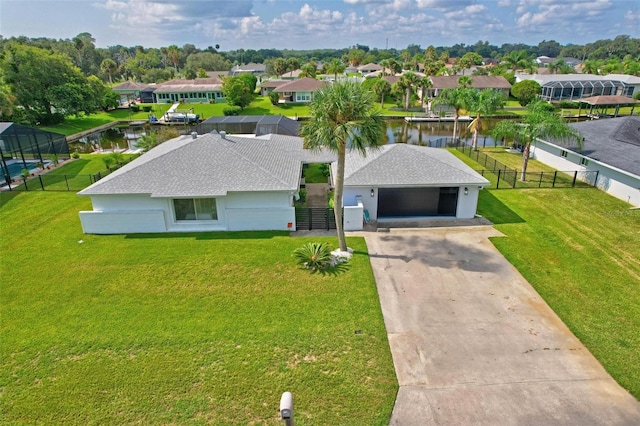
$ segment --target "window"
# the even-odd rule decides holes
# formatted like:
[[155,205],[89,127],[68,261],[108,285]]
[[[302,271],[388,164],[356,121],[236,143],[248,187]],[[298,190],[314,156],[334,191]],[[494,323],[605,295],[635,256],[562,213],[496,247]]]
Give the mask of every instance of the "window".
[[309,92],[297,92],[296,95],[296,101],[299,102],[306,102],[311,100],[311,93]]
[[569,153],[565,150],[562,150],[561,155],[562,157],[567,158],[568,154]]
[[216,205],[216,198],[197,198],[195,199],[174,199],[173,201],[176,221],[197,220],[218,220]]
[[583,165],[587,166],[589,164],[589,160],[586,158],[581,158],[580,164]]

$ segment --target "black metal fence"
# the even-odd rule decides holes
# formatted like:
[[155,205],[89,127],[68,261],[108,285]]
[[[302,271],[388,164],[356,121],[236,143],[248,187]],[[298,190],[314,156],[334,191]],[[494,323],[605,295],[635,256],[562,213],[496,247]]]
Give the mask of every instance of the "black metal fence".
[[458,151],[463,153],[484,167],[484,169],[475,170],[491,182],[491,187],[497,189],[503,188],[516,189],[520,188],[591,187],[596,186],[599,171],[558,171],[536,172],[528,171],[524,173],[520,170],[511,168],[483,152],[478,150],[474,150],[471,146],[464,144],[460,144],[454,145],[450,143],[449,146],[453,146]]
[[132,160],[132,158],[121,163],[94,174],[65,174],[50,172],[31,176],[26,179],[18,179],[7,184],[6,189],[13,191],[61,191],[66,192],[71,191],[75,192],[83,189],[115,171]]
[[325,229],[325,230],[336,229],[336,226],[334,210],[330,208],[296,208],[295,211],[297,230],[302,230]]

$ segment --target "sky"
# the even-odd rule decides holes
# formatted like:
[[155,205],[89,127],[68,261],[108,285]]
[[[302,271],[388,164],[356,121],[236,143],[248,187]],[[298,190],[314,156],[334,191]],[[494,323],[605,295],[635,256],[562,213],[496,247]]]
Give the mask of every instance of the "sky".
[[199,48],[218,45],[222,51],[241,49],[295,49],[347,48],[358,44],[380,49],[389,48],[404,49],[410,44],[429,46],[451,46],[458,43],[472,45],[481,40],[499,46],[505,43],[520,43],[535,45],[542,41],[554,40],[562,44],[584,44],[602,39],[612,39],[622,34],[640,39],[640,0],[356,0],[24,0],[0,0],[0,34],[4,37],[19,36],[70,39],[83,32],[92,33],[98,48],[119,45],[153,47],[192,44]]

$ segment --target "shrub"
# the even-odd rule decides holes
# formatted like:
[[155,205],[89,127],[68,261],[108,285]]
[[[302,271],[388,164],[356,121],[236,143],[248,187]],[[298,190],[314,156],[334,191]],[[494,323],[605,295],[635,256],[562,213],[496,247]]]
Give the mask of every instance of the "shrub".
[[142,107],[144,112],[151,112],[152,110],[152,106],[150,105],[145,105]]
[[223,109],[223,114],[226,116],[237,116],[241,114],[242,108],[239,106],[231,106]]
[[301,202],[305,202],[306,200],[307,193],[306,189],[300,189],[299,192],[299,201]]
[[140,111],[140,107],[138,105],[132,104],[130,106],[130,110],[133,112],[138,112]]
[[272,105],[276,106],[279,104],[279,100],[280,98],[279,93],[273,91],[269,93],[269,99]]
[[322,163],[320,166],[320,170],[322,175],[326,177],[329,177],[330,175],[330,165],[325,163]]
[[328,268],[332,263],[331,249],[326,243],[308,243],[295,250],[293,254],[298,263],[309,269],[316,271]]
[[71,153],[71,158],[76,159],[80,158],[80,155],[77,149],[75,151]]

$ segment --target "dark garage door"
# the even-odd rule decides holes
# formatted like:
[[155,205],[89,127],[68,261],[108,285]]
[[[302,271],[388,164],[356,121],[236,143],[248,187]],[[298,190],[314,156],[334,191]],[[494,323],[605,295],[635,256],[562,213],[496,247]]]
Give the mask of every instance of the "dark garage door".
[[455,216],[456,212],[458,193],[458,187],[432,188],[419,187],[417,188],[379,188],[378,193],[378,218],[403,217],[438,216]]

